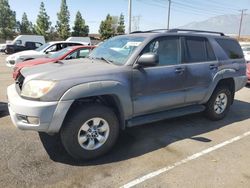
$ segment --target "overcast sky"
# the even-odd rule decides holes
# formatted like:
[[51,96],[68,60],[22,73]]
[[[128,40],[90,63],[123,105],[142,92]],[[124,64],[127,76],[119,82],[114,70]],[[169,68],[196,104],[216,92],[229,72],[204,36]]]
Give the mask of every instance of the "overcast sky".
[[[204,20],[218,15],[231,14],[239,14],[239,9],[248,9],[248,13],[250,13],[250,0],[184,0],[172,0],[170,28],[184,25],[191,22]],[[128,0],[67,0],[67,2],[71,16],[70,24],[73,25],[76,13],[79,9],[90,28],[90,33],[98,33],[99,25],[101,21],[105,18],[108,13],[115,16],[118,16],[123,13],[127,22]],[[132,29],[134,29],[138,26],[140,30],[145,30],[159,28],[166,28],[167,24],[168,0],[132,0],[133,4],[132,13],[134,20],[132,23]],[[16,12],[18,21],[20,20],[23,12],[26,12],[30,21],[35,22],[38,13],[41,0],[9,0],[11,8]],[[59,12],[61,0],[44,0],[45,6],[48,14],[53,25],[55,25],[57,18],[56,13]]]

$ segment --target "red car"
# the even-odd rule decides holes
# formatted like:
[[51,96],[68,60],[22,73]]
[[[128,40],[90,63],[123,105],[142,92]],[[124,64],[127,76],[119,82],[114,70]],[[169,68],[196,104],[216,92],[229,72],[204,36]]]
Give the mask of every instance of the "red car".
[[14,68],[13,75],[14,80],[16,80],[18,77],[22,68],[27,67],[35,66],[36,65],[48,63],[52,63],[61,60],[65,60],[72,59],[83,58],[87,56],[95,47],[96,46],[72,46],[63,49],[55,53],[50,55],[46,58],[41,58],[25,61],[16,65]]
[[247,69],[246,73],[247,71],[246,75],[247,73],[247,79],[248,77],[247,83],[250,84],[250,61],[247,61]]

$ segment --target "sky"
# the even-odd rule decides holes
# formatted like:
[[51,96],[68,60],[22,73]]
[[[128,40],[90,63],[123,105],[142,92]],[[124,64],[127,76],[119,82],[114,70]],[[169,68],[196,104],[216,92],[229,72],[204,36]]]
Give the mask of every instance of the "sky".
[[[250,0],[176,0],[171,0],[171,11],[170,28],[173,28],[197,21],[202,21],[219,15],[232,14],[240,14],[239,9],[249,9],[245,12],[250,14]],[[104,20],[107,14],[114,16],[119,16],[122,12],[125,16],[125,23],[127,27],[128,0],[67,0],[67,4],[70,12],[70,25],[73,26],[76,12],[79,10],[90,29],[90,33],[98,33],[99,26],[101,21]],[[168,0],[132,0],[132,30],[147,30],[159,28],[167,28]],[[16,11],[17,20],[21,20],[23,12],[26,12],[29,20],[35,23],[40,6],[41,0],[8,0],[12,10]],[[56,15],[60,8],[61,0],[43,0],[47,12],[53,25],[56,25],[57,15]]]

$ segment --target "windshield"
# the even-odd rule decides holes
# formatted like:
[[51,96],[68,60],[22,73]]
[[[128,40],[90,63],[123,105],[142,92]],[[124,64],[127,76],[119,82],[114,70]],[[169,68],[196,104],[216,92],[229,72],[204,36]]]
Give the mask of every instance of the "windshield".
[[68,48],[65,48],[53,54],[51,54],[47,57],[52,58],[58,58],[62,56],[68,52],[72,50],[72,48],[70,47],[66,47]]
[[36,49],[35,50],[39,52],[40,51],[42,51],[50,45],[50,43],[46,43],[44,44],[38,48]]
[[122,36],[121,36],[117,37],[115,37],[108,40],[101,44],[100,46],[93,50],[89,57],[95,59],[104,59],[115,64],[120,65],[124,65],[135,49],[144,41],[145,37]]

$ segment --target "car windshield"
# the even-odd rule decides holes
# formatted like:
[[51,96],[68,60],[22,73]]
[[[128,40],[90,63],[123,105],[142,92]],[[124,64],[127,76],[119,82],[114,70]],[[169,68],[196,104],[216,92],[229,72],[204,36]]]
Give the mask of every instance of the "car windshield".
[[89,58],[97,59],[101,59],[106,61],[112,63],[119,65],[124,65],[135,49],[144,41],[145,37],[122,36],[119,36],[110,39],[101,44],[101,45],[92,51],[92,52],[89,56]]
[[72,50],[72,48],[70,47],[66,47],[68,48],[65,48],[53,54],[51,54],[47,57],[52,58],[58,58],[62,56],[68,52]]
[[50,43],[46,43],[44,44],[38,48],[36,49],[35,50],[39,52],[42,51],[50,45]]

